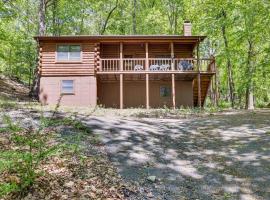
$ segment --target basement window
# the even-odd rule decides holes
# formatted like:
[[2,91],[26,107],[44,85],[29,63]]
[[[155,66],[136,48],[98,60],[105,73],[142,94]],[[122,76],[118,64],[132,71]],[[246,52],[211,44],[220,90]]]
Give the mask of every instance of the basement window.
[[61,83],[61,94],[74,94],[74,80],[62,80]]
[[81,46],[79,45],[58,45],[57,48],[57,61],[81,61]]
[[160,89],[160,97],[170,97],[171,95],[171,88],[168,86],[161,86]]

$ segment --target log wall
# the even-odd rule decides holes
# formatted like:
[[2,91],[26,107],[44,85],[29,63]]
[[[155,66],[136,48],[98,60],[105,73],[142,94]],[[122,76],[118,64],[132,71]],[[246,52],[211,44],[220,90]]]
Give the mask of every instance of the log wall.
[[52,43],[47,42],[47,43],[40,44],[40,57],[41,61],[39,64],[39,68],[41,76],[69,76],[74,75],[79,76],[83,75],[85,76],[94,75],[95,71],[95,52],[96,44],[94,43],[85,42],[77,43],[71,43],[67,42],[62,44],[77,44],[81,45],[81,60],[79,61],[74,62],[70,61],[64,61],[58,62],[56,58],[56,53],[57,45],[59,44],[54,43],[50,42]]
[[[126,58],[145,58],[146,55],[145,50],[145,43],[124,43],[123,46],[123,57]],[[149,58],[170,58],[171,56],[170,43],[149,43]],[[120,44],[118,43],[105,43],[100,45],[100,54],[101,58],[119,58],[120,52]],[[193,54],[193,45],[191,44],[183,44],[175,43],[174,46],[174,54],[176,58],[190,58],[194,57]]]

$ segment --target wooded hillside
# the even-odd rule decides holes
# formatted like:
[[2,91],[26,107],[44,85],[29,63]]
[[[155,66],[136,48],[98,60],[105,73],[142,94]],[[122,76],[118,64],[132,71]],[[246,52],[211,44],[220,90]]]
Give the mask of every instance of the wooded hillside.
[[270,2],[262,0],[240,0],[232,1],[210,0],[105,0],[2,0],[0,4],[0,70],[3,74],[17,78],[27,83],[31,87],[37,63],[37,45],[32,36],[37,35],[77,35],[110,34],[182,34],[182,25],[185,20],[190,20],[193,25],[193,35],[207,35],[208,38],[201,47],[201,57],[215,56],[217,60],[220,98],[219,106],[225,106],[253,108],[253,104],[258,107],[269,106],[270,90]]

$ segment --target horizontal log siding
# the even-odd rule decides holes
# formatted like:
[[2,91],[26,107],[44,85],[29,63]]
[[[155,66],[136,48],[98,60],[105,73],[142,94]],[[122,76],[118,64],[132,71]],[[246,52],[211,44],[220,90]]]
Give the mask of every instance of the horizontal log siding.
[[145,45],[142,43],[138,43],[140,44],[124,44],[123,47],[123,57],[125,58],[130,55],[134,58],[145,58],[146,54],[145,53]]
[[[165,57],[170,58],[171,56],[170,43],[149,43],[149,58],[163,58]],[[145,58],[145,44],[143,43],[136,44],[132,43],[124,43],[123,46],[123,57],[127,56],[128,55],[133,57],[134,58]],[[114,43],[112,44],[101,44],[100,47],[101,54],[101,58],[119,58],[120,52],[120,44],[118,43]],[[193,54],[193,48],[194,48],[192,44],[174,43],[174,52],[175,58],[190,58],[194,57]]]
[[150,42],[149,47],[149,58],[170,58],[171,56],[170,45],[169,43],[163,44],[151,44]]
[[190,58],[194,57],[193,52],[193,45],[189,44],[183,44],[175,43],[174,46],[174,54],[175,58]]
[[[66,63],[56,61],[56,50],[57,44],[55,43],[42,43],[41,46],[42,53],[41,54],[41,63],[40,70],[41,76],[70,76],[74,75],[79,76],[83,76],[94,75],[95,65],[94,66],[95,47],[95,43],[75,43],[81,45],[82,55],[81,61],[77,62],[64,62]],[[67,44],[73,44],[71,43],[64,43]]]
[[100,44],[100,52],[101,50],[100,54],[101,58],[119,58],[120,56],[120,47],[119,43],[115,43],[117,44]]

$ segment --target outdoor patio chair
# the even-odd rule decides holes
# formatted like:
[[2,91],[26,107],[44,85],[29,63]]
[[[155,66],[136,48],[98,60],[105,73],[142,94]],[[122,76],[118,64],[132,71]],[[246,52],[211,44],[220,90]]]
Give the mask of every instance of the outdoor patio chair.
[[170,65],[168,64],[162,64],[159,69],[163,71],[166,71],[170,69]]
[[178,65],[178,69],[181,71],[183,71],[192,70],[193,68],[193,64],[189,62],[187,61],[189,60],[182,60],[184,61],[180,61]]
[[150,65],[149,70],[154,71],[158,71],[159,69],[159,65]]
[[136,71],[140,71],[143,70],[143,66],[138,64],[134,66],[134,70]]

